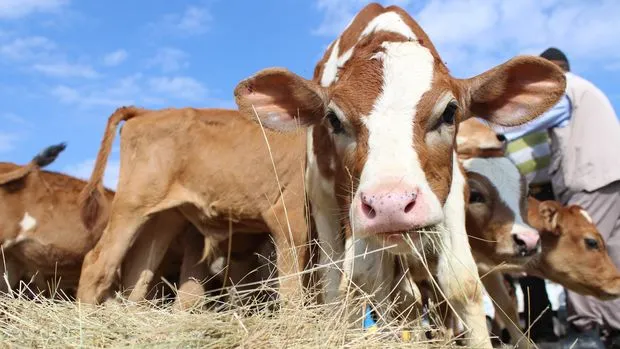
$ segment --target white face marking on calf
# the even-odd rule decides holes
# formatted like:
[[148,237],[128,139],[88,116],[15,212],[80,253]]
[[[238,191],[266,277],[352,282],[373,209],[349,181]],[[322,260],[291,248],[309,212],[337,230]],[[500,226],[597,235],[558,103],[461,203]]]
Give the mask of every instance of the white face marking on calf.
[[386,50],[383,60],[384,74],[383,91],[376,101],[372,113],[362,119],[368,131],[368,157],[360,177],[360,185],[358,189],[358,193],[368,187],[379,184],[386,176],[396,178],[414,186],[419,186],[420,192],[428,204],[431,211],[429,215],[441,218],[442,212],[440,202],[431,190],[413,145],[413,126],[417,105],[424,93],[430,90],[433,79],[434,59],[430,51],[416,42],[382,43]]
[[591,223],[592,225],[593,221],[591,217],[584,209],[580,209],[580,212],[583,217],[590,223]]
[[[376,31],[385,31],[397,33],[402,35],[409,39],[413,40],[418,39],[411,29],[403,20],[400,15],[394,12],[387,12],[378,16],[368,23],[366,27],[358,38],[357,42],[366,36],[371,34]],[[338,69],[344,66],[351,57],[354,51],[355,45],[340,55],[340,38],[334,43],[329,57],[324,64],[323,72],[320,83],[325,87],[330,85],[338,79],[337,75]],[[353,20],[351,20],[350,25]]]
[[399,14],[395,12],[386,12],[371,20],[360,36],[362,38],[374,32],[379,31],[385,31],[397,33],[402,35],[409,39],[415,40],[417,38],[410,27],[406,24]]
[[339,47],[340,39],[338,39],[333,45],[329,58],[327,60],[324,64],[323,73],[321,77],[321,81],[320,82],[322,86],[328,86],[337,79],[336,78],[338,67],[338,61]]
[[467,171],[477,173],[487,178],[495,187],[499,195],[499,199],[503,201],[514,214],[515,218],[515,223],[512,228],[513,231],[520,226],[533,229],[522,220],[521,202],[523,193],[521,186],[522,184],[522,177],[516,165],[509,159],[505,157],[499,157],[495,158],[474,158],[466,160],[462,164]]

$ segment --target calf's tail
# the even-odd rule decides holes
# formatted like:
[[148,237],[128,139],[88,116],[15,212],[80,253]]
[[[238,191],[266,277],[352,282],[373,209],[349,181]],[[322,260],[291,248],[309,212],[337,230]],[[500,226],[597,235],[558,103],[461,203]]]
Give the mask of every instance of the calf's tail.
[[103,182],[103,176],[112,147],[116,133],[117,127],[120,122],[129,120],[139,115],[144,114],[147,110],[131,106],[117,108],[109,118],[91,176],[87,184],[82,190],[80,194],[79,201],[82,222],[88,230],[92,229],[107,210],[108,202],[105,196]]

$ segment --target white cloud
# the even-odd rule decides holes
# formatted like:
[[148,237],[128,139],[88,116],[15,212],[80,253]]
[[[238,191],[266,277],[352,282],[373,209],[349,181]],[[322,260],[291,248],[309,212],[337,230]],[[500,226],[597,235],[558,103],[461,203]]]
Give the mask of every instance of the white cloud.
[[86,78],[90,79],[99,77],[99,75],[91,66],[79,64],[59,63],[51,63],[49,64],[37,64],[33,65],[33,69],[51,77],[66,78],[74,77],[81,78]]
[[69,3],[69,0],[0,0],[0,18],[14,19],[23,17],[36,12],[52,12],[58,10]]
[[93,92],[85,90],[81,90],[63,85],[59,85],[51,89],[50,94],[58,99],[62,103],[72,105],[76,105],[83,108],[95,106],[117,107],[123,105],[129,105],[134,104],[135,101],[126,96],[115,96],[109,93],[109,91],[101,91]]
[[20,139],[21,137],[17,134],[14,133],[0,132],[0,153],[3,153],[8,152],[14,149],[16,144]]
[[208,22],[212,19],[210,15],[205,9],[191,6],[185,10],[178,23],[178,27],[179,29],[188,33],[201,33],[206,31]]
[[29,122],[23,118],[13,113],[2,113],[0,116],[3,120],[16,124],[24,125],[29,124]]
[[165,47],[159,49],[154,57],[147,62],[147,67],[158,67],[165,73],[177,71],[189,67],[188,58],[188,54],[185,52],[175,48]]
[[[90,177],[94,167],[95,159],[89,159],[82,162],[76,164],[70,165],[65,167],[62,172],[66,173],[70,175],[87,181]],[[113,190],[116,188],[118,181],[120,166],[120,160],[109,160],[107,164],[106,169],[104,173],[104,186]]]
[[78,91],[70,87],[61,85],[55,87],[51,90],[51,94],[59,99],[62,103],[73,103],[79,100],[80,98]]
[[159,22],[151,24],[152,29],[159,33],[167,33],[187,35],[196,35],[205,33],[212,19],[211,15],[205,8],[193,6],[188,6],[183,13],[166,14]]
[[149,86],[154,92],[163,94],[180,99],[193,100],[199,100],[206,97],[207,90],[200,82],[190,77],[179,76],[175,77],[160,77],[149,79]]
[[191,77],[179,76],[169,76],[155,77],[148,79],[139,74],[134,74],[112,81],[103,81],[93,84],[70,86],[60,84],[50,89],[50,94],[57,99],[60,103],[85,108],[99,107],[114,108],[124,105],[132,105],[139,104],[145,107],[158,107],[164,105],[169,105],[175,101],[208,101],[208,89],[202,84]]
[[[620,47],[616,34],[620,32],[620,2],[613,0],[587,1],[533,0],[506,1],[501,0],[431,0],[423,4],[405,1],[401,4],[425,30],[452,71],[457,74],[466,76],[478,73],[518,54],[528,53],[537,55],[550,46],[557,47],[566,53],[570,61],[596,66],[600,64],[604,66],[620,60]],[[340,33],[352,18],[367,2],[359,0],[318,0],[317,5],[324,14],[324,19],[314,33],[334,37]]]
[[120,49],[109,53],[104,56],[103,61],[104,65],[109,66],[117,66],[123,62],[124,61],[125,61],[128,56],[128,52],[122,49]]
[[9,42],[0,45],[0,55],[9,59],[15,60],[34,59],[49,55],[50,52],[56,48],[56,44],[47,38],[40,36],[31,36],[33,37],[16,38]]

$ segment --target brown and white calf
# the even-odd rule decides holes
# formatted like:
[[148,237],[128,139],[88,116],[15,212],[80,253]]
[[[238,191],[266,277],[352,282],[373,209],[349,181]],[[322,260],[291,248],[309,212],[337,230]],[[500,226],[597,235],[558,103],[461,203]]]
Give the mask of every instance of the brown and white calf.
[[[122,280],[132,285],[149,285],[172,241],[188,223],[194,225],[207,239],[205,248],[210,249],[229,237],[230,232],[256,233],[271,232],[278,250],[278,270],[281,276],[289,276],[280,280],[280,295],[295,293],[300,289],[303,275],[297,274],[303,270],[308,257],[307,248],[308,241],[304,200],[303,171],[305,164],[304,146],[305,132],[285,134],[263,129],[231,110],[182,108],[177,109],[148,110],[132,107],[124,107],[116,110],[109,119],[102,143],[89,184],[82,192],[83,206],[83,220],[87,227],[96,224],[102,212],[106,212],[106,202],[102,199],[102,177],[118,124],[125,121],[121,134],[120,175],[116,194],[110,208],[109,219],[100,240],[85,257],[77,295],[81,302],[98,303],[105,299],[115,278],[115,270],[124,262]],[[138,287],[141,291],[132,298],[144,298],[145,287]]]
[[[2,291],[6,292],[16,286],[20,279],[34,277],[35,285],[42,291],[47,292],[62,291],[68,295],[72,294],[77,286],[83,257],[94,246],[102,231],[86,229],[81,223],[79,213],[78,196],[86,182],[70,176],[40,169],[53,162],[65,148],[65,143],[46,148],[28,164],[23,166],[11,163],[0,163],[0,239],[7,278],[0,282]],[[114,193],[104,189],[101,195],[110,200]]]
[[[342,230],[350,246],[361,252],[386,245],[390,253],[382,259],[381,253],[367,254],[358,260],[363,265],[350,269],[350,277],[359,285],[369,285],[383,272],[382,261],[404,254],[414,256],[410,242],[419,251],[426,250],[429,257],[431,275],[437,276],[444,293],[472,331],[470,345],[490,346],[483,309],[478,273],[470,249],[465,227],[465,204],[466,182],[459,168],[454,148],[458,123],[476,114],[501,125],[517,125],[528,121],[552,106],[564,92],[565,78],[559,69],[537,57],[523,56],[512,59],[473,78],[459,79],[452,77],[428,36],[404,10],[395,6],[385,7],[373,2],[362,9],[337,40],[332,43],[316,68],[312,82],[281,68],[266,69],[241,82],[235,89],[235,99],[242,113],[269,128],[292,131],[299,125],[309,127],[306,184],[320,240],[331,255],[322,259],[329,264],[329,257],[340,256],[344,253]],[[327,301],[336,297],[340,275],[338,270],[328,278]],[[420,234],[421,230],[441,230],[441,234]],[[443,248],[433,251],[432,244]]]

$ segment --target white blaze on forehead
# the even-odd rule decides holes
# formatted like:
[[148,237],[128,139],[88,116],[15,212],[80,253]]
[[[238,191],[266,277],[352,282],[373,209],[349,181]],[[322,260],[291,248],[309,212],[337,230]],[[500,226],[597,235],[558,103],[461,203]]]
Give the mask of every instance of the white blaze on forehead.
[[523,222],[520,202],[523,198],[522,181],[522,176],[514,163],[509,159],[505,157],[499,157],[495,158],[473,158],[463,161],[463,165],[467,172],[474,172],[483,176],[489,180],[495,187],[499,195],[499,199],[502,200],[515,215],[515,223],[528,227],[530,226]]
[[[394,12],[386,12],[374,18],[368,24],[357,39],[356,44],[363,38],[377,31],[386,31],[396,33],[404,36],[408,39],[413,40],[417,39],[411,28],[406,24],[400,15]],[[346,62],[350,59],[354,51],[355,45],[348,50],[341,54],[340,51],[340,37],[334,43],[329,56],[323,67],[323,73],[321,77],[321,86],[326,87],[337,81],[337,75],[338,69],[344,66]],[[347,28],[347,29],[353,21],[352,19]]]
[[408,39],[413,40],[417,38],[410,27],[407,25],[399,14],[395,12],[386,12],[372,19],[360,35],[360,39],[374,32],[379,31],[386,31],[395,33],[400,34],[404,36]]
[[321,81],[320,82],[322,86],[326,87],[330,85],[334,81],[335,81],[338,68],[338,61],[339,45],[340,39],[337,39],[332,46],[330,55],[326,61],[323,66],[323,73],[321,77]]
[[584,209],[580,209],[580,212],[583,217],[590,223],[591,223],[592,225],[593,221],[591,217]]
[[417,105],[424,93],[431,89],[433,77],[434,59],[430,51],[416,42],[395,42],[381,44],[386,49],[383,58],[383,83],[382,92],[377,99],[370,114],[362,119],[368,131],[368,157],[361,178],[361,184],[386,175],[393,176],[402,176],[417,184],[426,182],[425,176],[420,164],[418,156],[413,146],[413,126]]

